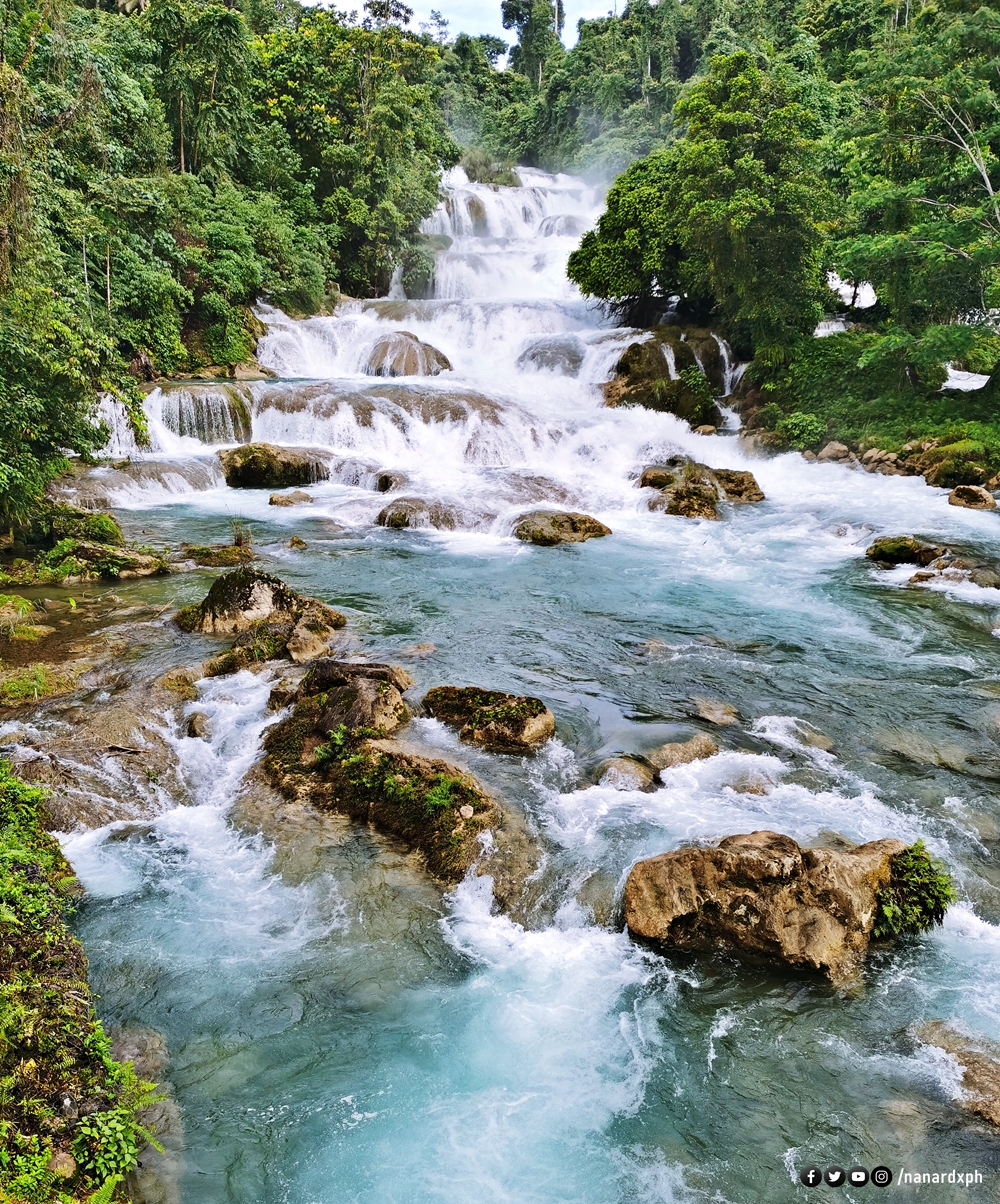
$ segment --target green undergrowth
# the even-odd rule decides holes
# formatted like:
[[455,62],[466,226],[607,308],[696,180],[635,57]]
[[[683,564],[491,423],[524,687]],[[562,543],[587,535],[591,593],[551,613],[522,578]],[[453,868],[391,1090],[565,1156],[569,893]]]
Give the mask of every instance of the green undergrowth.
[[946,909],[957,899],[953,883],[943,864],[929,855],[921,840],[891,858],[891,877],[889,885],[878,892],[876,899],[876,914],[872,934],[876,940],[892,939],[905,934],[918,933],[942,923]]
[[941,391],[936,382],[925,385],[913,378],[902,359],[889,357],[869,363],[865,356],[877,353],[881,336],[873,332],[850,331],[821,338],[802,339],[795,347],[787,367],[765,392],[765,403],[751,425],[774,432],[776,443],[801,450],[818,447],[832,438],[852,446],[863,444],[897,452],[908,442],[936,439],[949,444],[968,438],[984,445],[986,466],[994,473],[1000,469],[1000,400],[991,389]]
[[54,665],[36,663],[7,669],[0,668],[0,706],[11,706],[52,696],[72,688],[75,684],[81,667],[60,668]]
[[125,1200],[124,1177],[135,1163],[138,1147],[151,1138],[137,1119],[139,1112],[156,1098],[153,1085],[139,1081],[131,1064],[117,1062],[93,1006],[87,980],[87,962],[83,949],[67,928],[66,918],[80,889],[55,840],[42,828],[41,813],[45,792],[18,779],[7,762],[0,760],[0,960],[4,970],[0,986],[0,1200],[5,1204],[78,1204]]

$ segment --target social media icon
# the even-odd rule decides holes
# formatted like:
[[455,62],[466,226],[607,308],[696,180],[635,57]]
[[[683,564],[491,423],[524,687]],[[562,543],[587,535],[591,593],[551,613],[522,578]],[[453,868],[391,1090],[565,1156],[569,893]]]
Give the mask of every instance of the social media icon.
[[814,1187],[819,1185],[822,1181],[823,1177],[822,1172],[819,1167],[814,1166],[804,1167],[800,1174],[800,1182],[807,1187]]
[[825,1180],[828,1185],[835,1186],[842,1186],[845,1181],[845,1173],[843,1169],[839,1167],[828,1167],[825,1173]]
[[859,1165],[851,1168],[848,1174],[848,1182],[853,1186],[861,1186],[867,1184],[869,1180],[869,1174],[865,1167]]
[[874,1168],[871,1172],[870,1179],[872,1184],[880,1186],[887,1186],[891,1184],[892,1180],[892,1172],[888,1167],[882,1166]]

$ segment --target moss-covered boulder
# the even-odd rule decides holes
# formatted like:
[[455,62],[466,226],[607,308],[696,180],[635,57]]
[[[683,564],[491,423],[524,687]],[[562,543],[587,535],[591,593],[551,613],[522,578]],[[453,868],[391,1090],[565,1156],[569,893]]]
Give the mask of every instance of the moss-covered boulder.
[[576,512],[560,512],[537,510],[523,514],[516,520],[513,533],[519,540],[545,547],[568,543],[579,543],[595,537],[602,537],[613,534],[611,529],[591,516]]
[[216,635],[246,634],[248,638],[238,640],[229,653],[214,658],[215,674],[235,671],[252,663],[287,655],[300,664],[325,654],[336,630],[347,624],[345,616],[321,602],[298,594],[278,578],[251,568],[244,567],[217,578],[203,602],[184,607],[173,618],[184,631]]
[[916,456],[909,459],[908,464],[918,472],[923,474],[927,483],[932,486],[952,489],[961,485],[983,485],[989,477],[987,465],[987,449],[980,441],[969,439],[962,439],[947,444],[931,446]]
[[912,536],[892,536],[877,538],[866,550],[866,557],[879,563],[891,565],[906,564],[927,565],[945,554],[947,550],[944,546],[928,544]]
[[108,580],[140,578],[169,572],[167,558],[149,547],[130,548],[67,538],[56,544],[25,571],[26,583],[64,582],[68,584],[83,581],[104,579]]
[[254,443],[223,450],[218,453],[227,484],[232,488],[257,488],[278,489],[305,485],[328,479],[329,469],[326,455],[316,449],[278,446],[266,443]]
[[48,520],[52,542],[56,543],[66,538],[115,547],[123,547],[125,543],[124,535],[116,518],[110,512],[93,512],[62,505],[52,506],[48,514]]
[[611,380],[604,385],[605,402],[610,407],[636,405],[656,411],[671,413],[695,426],[720,424],[721,415],[714,398],[723,392],[723,373],[719,348],[708,332],[700,331],[708,338],[685,339],[678,328],[659,328],[649,339],[630,344],[618,360]]
[[555,733],[555,720],[553,714],[540,699],[471,687],[442,686],[429,691],[422,702],[430,715],[450,725],[460,727],[460,739],[494,751],[520,753],[530,751]]
[[454,530],[461,525],[461,513],[455,507],[439,502],[429,502],[423,499],[414,497],[402,497],[392,501],[379,512],[376,519],[377,525],[391,529],[425,529]]
[[724,501],[736,504],[751,504],[765,500],[765,496],[752,473],[742,470],[712,469],[705,465],[678,455],[662,465],[646,467],[641,473],[639,487],[656,489],[660,495],[650,500],[648,509],[690,518],[703,518],[713,520],[720,518],[719,504]]

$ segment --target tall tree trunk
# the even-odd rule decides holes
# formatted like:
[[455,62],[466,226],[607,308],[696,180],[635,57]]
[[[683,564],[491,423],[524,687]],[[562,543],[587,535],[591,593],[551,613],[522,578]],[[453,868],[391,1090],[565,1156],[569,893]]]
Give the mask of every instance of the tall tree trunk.
[[180,170],[183,175],[186,171],[185,162],[184,121],[184,99],[182,93],[179,98],[179,150]]

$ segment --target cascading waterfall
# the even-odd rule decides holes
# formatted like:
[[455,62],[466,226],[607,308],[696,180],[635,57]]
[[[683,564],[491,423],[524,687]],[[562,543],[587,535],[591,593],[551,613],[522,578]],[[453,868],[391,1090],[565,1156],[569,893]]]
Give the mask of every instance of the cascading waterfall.
[[[792,455],[750,460],[736,438],[699,436],[672,415],[604,406],[600,386],[637,332],[615,328],[566,281],[565,259],[599,212],[600,196],[580,181],[524,169],[520,189],[471,184],[456,168],[425,231],[451,243],[437,255],[434,298],[342,302],[334,315],[296,321],[266,306],[259,358],[278,378],[223,386],[188,383],[149,395],[150,450],[115,444],[134,466],[98,469],[87,481],[137,522],[195,543],[224,537],[234,511],[252,523],[265,568],[344,609],[359,654],[406,663],[419,685],[472,684],[542,696],[556,712],[559,736],[533,758],[490,756],[427,717],[412,720],[407,737],[431,754],[459,761],[524,814],[546,848],[548,893],[531,926],[495,914],[488,880],[469,880],[443,900],[413,857],[357,825],[238,786],[268,722],[266,678],[248,673],[199,683],[194,703],[215,725],[208,742],[177,734],[174,745],[196,806],[165,811],[148,838],[105,840],[107,831],[67,837],[67,848],[92,894],[79,922],[106,1015],[165,1032],[188,1144],[179,1190],[183,1204],[410,1204],[760,1201],[792,1198],[795,1166],[995,1159],[990,1137],[955,1122],[956,1069],[911,1035],[919,1020],[945,1016],[1000,1039],[1000,940],[993,860],[1000,835],[996,639],[1000,592],[942,579],[934,592],[864,560],[872,532],[913,532],[1000,558],[995,515],[958,509],[919,479],[870,475]],[[864,991],[842,997],[807,977],[712,959],[670,962],[632,944],[620,928],[621,883],[636,858],[765,827],[802,840],[922,839],[956,871],[962,900],[940,931],[874,958]],[[679,451],[715,466],[753,470],[768,499],[711,524],[649,511],[640,471]],[[322,449],[331,477],[308,487],[311,506],[270,508],[267,491],[225,488],[214,451],[246,438]],[[710,730],[724,747],[714,758],[673,768],[647,793],[593,785],[597,762]],[[572,548],[528,548],[509,537],[514,516],[537,506],[580,509],[610,525],[615,535]],[[371,376],[372,354],[387,341],[404,350],[418,343],[448,360],[436,375]],[[387,498],[404,496],[450,518],[447,530],[385,530],[374,523]],[[731,702],[737,722],[708,730],[698,698]],[[718,339],[727,394],[743,369]],[[715,356],[703,331],[698,355]]]

